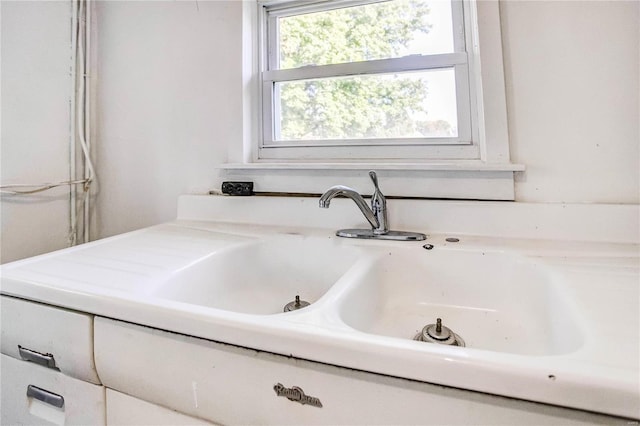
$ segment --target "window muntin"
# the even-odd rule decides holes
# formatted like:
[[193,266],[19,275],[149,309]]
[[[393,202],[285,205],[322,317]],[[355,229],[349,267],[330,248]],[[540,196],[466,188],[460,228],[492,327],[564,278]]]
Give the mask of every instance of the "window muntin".
[[[262,136],[258,149],[257,159],[286,159],[291,160],[392,158],[433,159],[446,152],[445,159],[462,159],[477,158],[478,147],[472,136],[476,130],[473,120],[469,76],[469,66],[464,27],[463,5],[461,1],[394,0],[379,2],[365,1],[335,0],[310,4],[303,2],[287,2],[279,6],[263,5],[262,115]],[[308,56],[302,60],[290,58],[291,46],[281,46],[281,40],[294,38],[290,29],[301,22],[322,22],[331,29],[330,20],[362,11],[390,6],[406,9],[412,6],[437,11],[438,21],[425,22],[429,32],[414,29],[401,48],[387,49],[387,55],[368,55],[375,59],[344,62],[350,58],[364,59],[364,53],[356,47],[344,54]],[[413,80],[414,91],[408,93],[378,84],[383,93],[393,93],[393,102],[381,95],[376,101],[371,96],[327,103],[327,97],[332,91],[326,87],[339,87],[343,82],[386,81],[394,79]],[[357,115],[380,116],[380,110],[374,107],[385,102],[402,106],[405,110],[390,114],[384,119],[363,118]],[[438,28],[440,43],[419,43],[410,39],[418,34],[427,37]],[[352,120],[342,120],[340,116],[312,113],[332,105],[334,114],[349,115]],[[307,41],[321,51],[327,43],[319,36]],[[344,121],[344,127],[327,131],[328,122]],[[456,150],[434,148],[442,145],[469,145]],[[397,148],[407,145],[425,147],[421,152]],[[339,39],[350,27],[340,20],[336,25],[344,27]],[[394,122],[394,117],[404,116],[406,120]],[[366,147],[377,147],[373,156]],[[398,130],[404,126],[404,131],[390,132],[388,127]],[[388,126],[376,132],[376,125]],[[358,108],[364,101],[369,108]],[[372,124],[368,127],[361,124],[368,121]],[[305,30],[308,39],[313,33]],[[308,88],[307,94],[301,87]]]

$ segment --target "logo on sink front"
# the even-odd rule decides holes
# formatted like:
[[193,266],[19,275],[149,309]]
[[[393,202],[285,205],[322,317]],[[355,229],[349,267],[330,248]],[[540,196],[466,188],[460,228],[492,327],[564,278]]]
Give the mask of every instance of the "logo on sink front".
[[291,401],[297,402],[303,405],[309,405],[321,408],[323,406],[321,402],[318,398],[306,395],[302,389],[296,386],[289,388],[286,387],[280,383],[277,383],[273,388],[277,395],[278,396],[285,397]]

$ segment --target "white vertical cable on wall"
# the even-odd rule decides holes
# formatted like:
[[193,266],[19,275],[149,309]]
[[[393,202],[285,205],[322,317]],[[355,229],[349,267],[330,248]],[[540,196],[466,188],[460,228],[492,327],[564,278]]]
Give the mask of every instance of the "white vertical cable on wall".
[[[71,81],[71,95],[69,103],[70,112],[69,179],[65,181],[38,184],[24,183],[0,185],[0,193],[16,196],[38,193],[60,186],[70,186],[69,199],[70,217],[68,242],[71,246],[78,243],[78,211],[81,207],[83,213],[83,241],[88,243],[90,236],[90,194],[91,185],[95,179],[95,171],[90,155],[90,147],[87,136],[90,132],[90,123],[87,119],[88,102],[87,79],[88,44],[90,28],[87,18],[90,14],[90,5],[89,0],[71,0],[71,43],[70,72],[72,76]],[[82,179],[77,179],[78,169],[76,162],[78,142],[82,151],[83,175]],[[82,185],[83,196],[79,202],[77,194],[77,185]]]
[[[91,77],[88,73],[88,68],[90,71],[91,55],[91,35],[92,9],[90,0],[86,0],[85,27],[85,68],[84,77],[86,86],[87,78]],[[90,138],[91,124],[91,105],[90,90],[87,89],[85,99],[84,132],[89,153],[91,154],[90,148],[91,148]],[[90,238],[90,223],[91,217],[90,192],[88,187],[83,194],[85,194],[84,209],[84,219],[83,223],[84,227],[83,238],[83,242],[89,242]],[[85,164],[84,173],[84,179],[92,178],[89,168]]]
[[[76,175],[76,143],[75,120],[77,80],[76,63],[77,65],[77,35],[78,9],[75,0],[70,1],[71,13],[71,62],[70,67],[71,77],[71,91],[69,117],[70,117],[69,128],[69,181],[75,180]],[[69,227],[68,242],[70,246],[75,245],[77,240],[76,226],[77,220],[77,213],[76,209],[77,203],[77,195],[75,185],[69,185]]]
[[74,45],[73,64],[75,68],[74,77],[74,98],[75,114],[72,114],[72,120],[71,161],[72,179],[76,178],[77,174],[76,159],[76,144],[79,143],[83,154],[83,164],[82,197],[78,200],[76,187],[72,188],[70,245],[75,245],[78,241],[79,224],[78,211],[82,208],[82,225],[83,229],[82,236],[83,242],[88,242],[90,238],[90,194],[91,184],[95,175],[91,159],[90,147],[87,136],[90,124],[87,119],[88,113],[87,68],[89,43],[88,36],[90,30],[89,5],[88,0],[73,0],[74,16]]
[[[83,174],[85,182],[83,186],[83,195],[82,199],[83,207],[83,242],[89,242],[89,214],[90,188],[94,178],[95,174],[92,162],[90,156],[90,147],[87,136],[88,130],[87,110],[89,105],[87,91],[87,74],[88,48],[87,35],[90,30],[89,18],[89,5],[88,0],[78,0],[78,17],[77,26],[78,30],[77,45],[77,52],[78,66],[76,75],[78,79],[78,88],[76,104],[77,111],[76,116],[78,139],[83,152],[84,164],[84,169]],[[77,221],[74,231],[77,235]]]

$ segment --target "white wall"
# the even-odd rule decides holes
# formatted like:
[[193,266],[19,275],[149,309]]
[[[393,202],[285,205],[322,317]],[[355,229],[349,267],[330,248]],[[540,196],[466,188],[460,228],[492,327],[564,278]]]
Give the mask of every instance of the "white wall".
[[[1,51],[1,177],[2,184],[33,183],[64,181],[69,179],[70,98],[71,90],[71,36],[70,30],[71,8],[68,1],[48,2],[2,1],[0,5]],[[63,187],[35,196],[1,196],[1,239],[0,261],[5,262],[62,248],[68,246],[69,220],[69,187]]]
[[[99,22],[100,81],[99,168],[102,185],[99,214],[103,236],[170,219],[175,215],[175,198],[179,193],[203,191],[219,183],[212,166],[225,160],[241,143],[241,1],[236,1],[151,3],[119,2],[100,3],[98,10]],[[639,203],[639,195],[639,38],[638,29],[640,3],[608,1],[535,1],[501,1],[502,23],[512,160],[527,165],[527,171],[516,178],[516,201],[599,203]]]
[[231,141],[241,143],[242,134],[241,29],[242,5],[240,1],[123,2],[103,1],[97,3],[98,58],[97,123],[97,171],[99,182],[98,209],[98,234],[103,237],[176,218],[177,195],[192,192],[204,192],[211,189],[215,174],[213,165],[226,159],[226,144]]
[[516,182],[516,197],[517,201],[552,202],[639,203],[640,139],[640,57],[640,1],[503,1],[501,5],[501,12],[512,160],[526,165],[527,170]]
[[[97,235],[102,237],[172,219],[176,213],[176,197],[182,193],[205,192],[219,183],[213,165],[225,161],[242,144],[242,1],[136,2],[97,2],[96,16],[98,66],[96,140],[99,186]],[[512,159],[528,167],[516,184],[516,200],[535,202],[639,203],[639,73],[639,2],[606,1],[501,1],[501,10]],[[15,172],[22,178],[53,179],[46,169],[65,172],[66,147],[55,135],[63,131],[66,116],[50,105],[65,96],[68,83],[53,84],[53,74],[68,57],[68,51],[56,51],[57,41],[68,36],[66,3],[2,3],[3,183]],[[68,225],[63,201],[22,206],[17,210],[3,199],[3,248],[9,245],[16,250],[23,242],[26,251],[43,251],[54,247],[48,240],[66,237]],[[18,40],[38,54],[21,55]],[[11,75],[25,79],[15,89],[9,83]],[[34,140],[47,140],[43,148],[35,148]],[[29,215],[37,209],[37,221]],[[14,108],[9,101],[24,105]],[[33,227],[40,223],[46,231]]]

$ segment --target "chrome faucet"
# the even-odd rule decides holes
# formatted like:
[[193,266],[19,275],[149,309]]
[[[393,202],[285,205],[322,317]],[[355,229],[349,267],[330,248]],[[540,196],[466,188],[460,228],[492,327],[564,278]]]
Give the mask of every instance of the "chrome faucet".
[[423,234],[410,232],[396,231],[389,231],[388,226],[386,199],[380,190],[378,184],[377,176],[374,171],[370,171],[369,176],[374,184],[375,190],[371,198],[371,208],[368,207],[364,199],[358,192],[351,188],[341,185],[337,185],[330,188],[319,198],[319,208],[329,208],[331,200],[336,196],[341,195],[352,199],[359,208],[371,226],[371,229],[345,229],[337,231],[335,234],[341,237],[356,238],[401,240],[403,241],[416,240],[423,240],[427,237]]
[[346,196],[354,201],[370,224],[375,234],[384,234],[388,232],[386,203],[386,199],[379,189],[375,171],[370,171],[369,175],[373,182],[375,187],[375,191],[371,200],[371,208],[368,207],[363,197],[356,191],[348,187],[340,185],[334,186],[328,189],[321,197],[318,204],[322,208],[329,208],[331,199],[338,195]]

